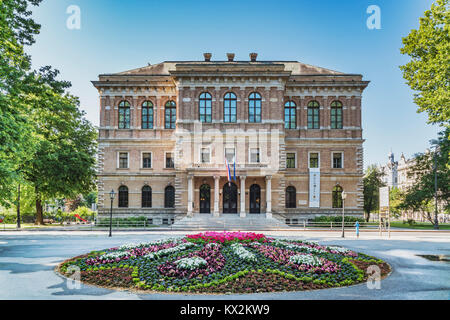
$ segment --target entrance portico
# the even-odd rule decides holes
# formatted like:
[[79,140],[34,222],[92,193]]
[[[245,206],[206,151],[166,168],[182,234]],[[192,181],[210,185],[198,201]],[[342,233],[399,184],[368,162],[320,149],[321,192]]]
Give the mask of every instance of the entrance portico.
[[238,215],[243,219],[249,215],[255,216],[259,214],[266,214],[266,218],[271,218],[271,176],[250,176],[244,175],[236,176],[236,180],[228,181],[228,177],[217,174],[206,176],[199,174],[188,174],[187,179],[188,195],[188,210],[187,215],[192,217],[194,215],[205,216],[209,215],[214,217]]

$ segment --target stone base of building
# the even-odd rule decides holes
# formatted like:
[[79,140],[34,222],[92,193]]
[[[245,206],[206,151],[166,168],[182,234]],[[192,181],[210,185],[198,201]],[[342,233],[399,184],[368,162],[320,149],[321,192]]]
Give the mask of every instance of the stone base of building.
[[[206,222],[210,218],[218,218],[231,219],[235,218],[246,219],[250,218],[259,219],[267,219],[272,221],[276,220],[284,224],[296,224],[305,221],[312,220],[317,217],[324,216],[342,216],[342,209],[297,209],[282,213],[274,212],[269,215],[265,213],[256,214],[246,213],[244,218],[242,217],[240,213],[230,214],[225,214],[221,213],[215,217],[213,213],[205,214],[194,213],[194,217],[198,220],[204,218]],[[146,223],[149,225],[170,225],[188,216],[187,212],[177,212],[173,209],[159,210],[134,210],[130,209],[124,210],[113,209],[113,218],[118,218],[145,217],[147,218]],[[345,216],[348,216],[361,218],[365,217],[363,211],[350,209],[345,211]],[[99,211],[97,221],[109,221],[110,216],[110,212],[106,210]]]

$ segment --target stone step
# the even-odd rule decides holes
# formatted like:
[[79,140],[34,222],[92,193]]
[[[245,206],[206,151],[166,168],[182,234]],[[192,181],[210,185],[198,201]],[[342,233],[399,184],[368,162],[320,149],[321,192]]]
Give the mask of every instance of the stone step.
[[289,228],[289,226],[278,220],[273,218],[268,219],[263,215],[256,217],[246,216],[245,218],[241,218],[238,216],[229,216],[213,217],[209,215],[196,215],[193,217],[185,217],[176,221],[172,226],[173,229],[193,229],[216,230],[272,230]]

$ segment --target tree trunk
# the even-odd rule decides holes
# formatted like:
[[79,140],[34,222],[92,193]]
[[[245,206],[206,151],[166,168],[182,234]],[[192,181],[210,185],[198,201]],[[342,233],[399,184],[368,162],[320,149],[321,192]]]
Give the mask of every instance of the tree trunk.
[[20,184],[18,185],[18,189],[17,206],[17,228],[20,229],[21,227],[21,223],[20,206]]
[[428,212],[426,212],[425,216],[428,221],[430,221],[431,224],[434,225],[434,222],[430,213]]
[[36,202],[36,219],[35,224],[38,225],[44,225],[43,216],[43,211],[41,199],[40,200],[39,195],[37,195]]

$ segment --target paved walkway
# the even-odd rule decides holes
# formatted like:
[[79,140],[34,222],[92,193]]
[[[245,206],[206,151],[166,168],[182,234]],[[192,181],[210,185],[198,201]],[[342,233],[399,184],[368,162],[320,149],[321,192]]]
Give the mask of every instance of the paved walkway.
[[390,263],[393,268],[393,273],[381,283],[381,289],[369,289],[365,283],[350,287],[301,292],[271,293],[264,293],[245,295],[202,295],[162,294],[137,294],[124,291],[116,291],[84,285],[79,289],[69,289],[66,280],[55,273],[53,269],[61,261],[90,251],[117,246],[125,243],[147,241],[186,234],[183,232],[117,232],[109,239],[106,232],[23,231],[21,232],[0,232],[0,299],[221,299],[368,299],[439,299],[450,300],[450,263],[430,261],[416,255],[421,254],[450,255],[450,234],[443,232],[391,232],[391,238],[387,239],[386,234],[381,239],[378,233],[370,232],[362,233],[360,238],[356,239],[353,232],[347,233],[345,239],[340,238],[340,232],[292,231],[273,231],[264,233],[273,236],[315,240],[327,245],[342,245],[355,250],[379,257]]

